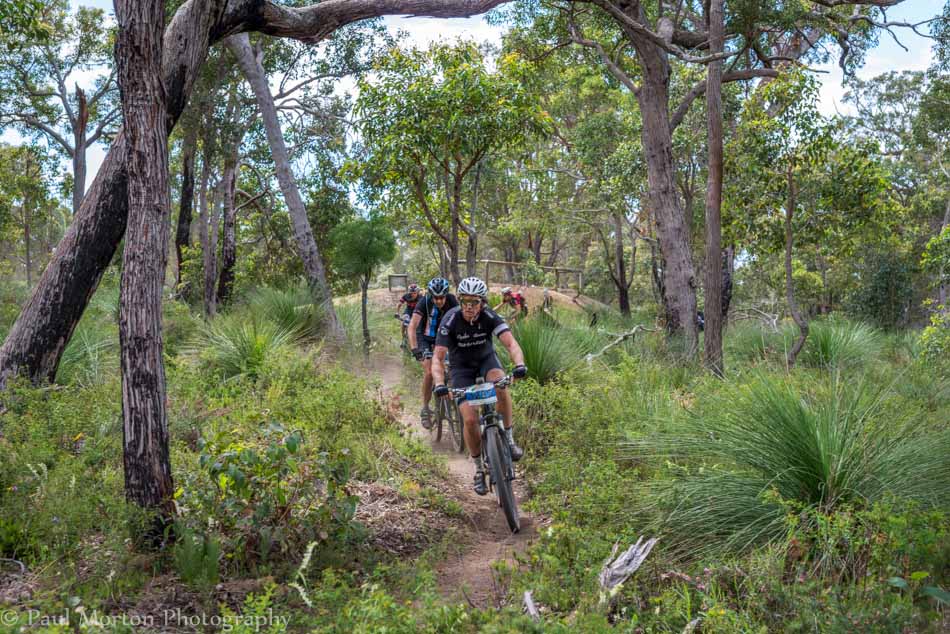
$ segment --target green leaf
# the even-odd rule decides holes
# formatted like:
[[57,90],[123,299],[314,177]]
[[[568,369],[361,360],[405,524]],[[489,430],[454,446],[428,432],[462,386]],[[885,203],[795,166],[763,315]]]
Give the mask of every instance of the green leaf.
[[939,604],[950,606],[950,592],[934,586],[925,586],[920,592],[920,594],[935,599]]
[[887,580],[888,584],[894,587],[906,590],[909,589],[909,585],[906,580],[900,577],[892,577]]

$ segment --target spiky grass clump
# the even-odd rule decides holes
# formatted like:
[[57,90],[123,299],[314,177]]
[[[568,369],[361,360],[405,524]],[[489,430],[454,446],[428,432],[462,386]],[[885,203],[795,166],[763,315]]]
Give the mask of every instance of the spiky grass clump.
[[[361,301],[346,301],[335,305],[334,308],[339,322],[345,333],[348,346],[352,349],[362,348],[363,342]],[[396,345],[400,337],[397,319],[387,318],[370,304],[367,308],[367,320],[372,342],[374,347],[382,341]],[[385,332],[385,338],[380,338]]]
[[578,365],[584,360],[584,355],[591,351],[591,336],[588,331],[561,327],[550,318],[543,316],[534,316],[527,319],[516,322],[512,331],[524,354],[525,364],[531,377],[543,384],[553,380],[558,373]]
[[198,359],[224,379],[231,379],[243,376],[257,378],[268,359],[272,358],[293,341],[294,333],[267,320],[256,318],[245,320],[238,315],[224,314],[202,327],[197,338],[191,345],[188,351],[189,355]]
[[308,286],[301,281],[285,289],[265,286],[254,290],[248,298],[248,303],[254,315],[270,320],[280,328],[299,338],[315,338],[320,332],[324,324],[322,310],[313,302],[313,296]]
[[97,322],[84,321],[77,328],[63,352],[56,376],[56,382],[65,385],[77,385],[85,387],[101,384],[110,376],[114,374],[118,367],[118,338],[114,326]]
[[736,552],[764,542],[780,539],[784,535],[787,504],[832,513],[842,505],[864,506],[893,494],[929,507],[947,507],[946,491],[950,489],[950,431],[928,429],[914,416],[902,421],[887,405],[888,389],[873,391],[863,382],[836,378],[831,386],[816,385],[811,391],[800,390],[786,379],[761,375],[747,385],[718,391],[701,413],[686,418],[680,431],[627,445],[627,450],[640,459],[649,456],[676,460],[679,476],[658,483],[652,497],[661,513],[658,528],[671,536],[674,545],[697,554],[707,550]]
[[802,363],[817,367],[832,367],[855,366],[877,358],[882,350],[883,341],[879,331],[863,323],[832,319],[813,322],[810,326],[808,339],[801,355]]

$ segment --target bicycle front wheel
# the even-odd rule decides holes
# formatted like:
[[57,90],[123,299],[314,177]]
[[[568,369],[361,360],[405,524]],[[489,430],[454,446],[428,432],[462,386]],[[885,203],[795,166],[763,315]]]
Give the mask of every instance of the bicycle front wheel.
[[502,436],[498,427],[493,425],[487,428],[485,438],[488,460],[492,479],[498,501],[503,510],[510,529],[513,533],[520,531],[520,521],[511,482],[508,478],[508,474],[511,470],[510,457],[506,447],[502,443],[506,442]]

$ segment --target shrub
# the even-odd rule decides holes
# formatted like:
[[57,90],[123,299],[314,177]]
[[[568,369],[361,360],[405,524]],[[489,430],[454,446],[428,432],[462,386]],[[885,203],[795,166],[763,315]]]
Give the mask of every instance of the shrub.
[[625,446],[631,457],[669,457],[678,460],[671,468],[672,479],[656,482],[652,498],[663,511],[660,527],[680,546],[701,550],[709,547],[741,551],[755,544],[780,538],[784,531],[784,502],[790,501],[828,513],[843,504],[862,505],[895,493],[926,506],[945,506],[947,501],[941,492],[950,489],[950,430],[933,430],[913,416],[901,420],[901,412],[887,406],[888,389],[872,391],[863,382],[834,380],[830,387],[820,386],[811,392],[799,390],[787,380],[758,375],[747,385],[724,389],[710,398],[703,412],[687,417],[681,428]]
[[853,366],[868,362],[879,356],[882,350],[883,341],[879,332],[865,324],[843,320],[818,320],[811,324],[807,341],[800,358],[802,363],[818,367],[834,367]]
[[241,376],[256,378],[262,370],[266,361],[277,354],[292,340],[293,333],[270,322],[253,317],[246,321],[237,315],[220,315],[211,322],[203,326],[198,336],[192,343],[187,351],[188,355],[199,359],[201,363],[223,378],[232,379]]
[[255,290],[248,297],[248,302],[257,317],[270,320],[282,330],[292,333],[296,337],[312,338],[318,336],[324,325],[324,320],[321,309],[314,304],[312,293],[305,282],[299,281],[285,289],[264,286]]
[[573,330],[557,326],[551,319],[543,316],[537,316],[515,322],[512,331],[524,354],[525,363],[530,377],[543,384],[553,380],[557,374],[582,362],[585,354],[591,350],[589,340],[585,340],[584,335]]
[[102,324],[86,319],[81,322],[74,332],[72,337],[64,349],[56,375],[57,384],[69,385],[88,386],[101,384],[116,373],[118,366],[118,334],[115,325]]

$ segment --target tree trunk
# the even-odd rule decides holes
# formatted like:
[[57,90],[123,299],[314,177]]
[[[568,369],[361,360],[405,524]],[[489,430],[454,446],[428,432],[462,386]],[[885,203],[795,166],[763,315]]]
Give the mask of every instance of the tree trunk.
[[76,124],[73,131],[74,140],[72,161],[73,165],[73,180],[72,207],[73,215],[78,212],[84,195],[86,176],[86,156],[87,136],[86,131],[89,115],[88,106],[84,92],[77,86],[76,91],[78,108]]
[[623,230],[623,220],[618,212],[614,212],[613,216],[615,239],[615,254],[614,252],[616,273],[614,281],[618,291],[618,303],[621,314],[628,317],[631,313],[629,298],[629,288],[630,284],[627,279],[627,274],[624,253]]
[[28,288],[32,287],[32,268],[31,245],[30,223],[26,213],[28,201],[24,201],[23,211],[24,221],[23,229],[24,231],[24,242],[26,279]]
[[[0,348],[0,390],[11,375],[23,374],[35,383],[54,378],[62,353],[125,232],[128,204],[126,159],[127,149],[124,131],[120,130],[90,189],[85,195],[66,234],[60,242],[30,299]],[[501,0],[421,3],[417,0],[389,3],[319,3],[312,6],[306,18],[289,23],[281,19],[286,8],[257,1],[186,0],[177,11],[165,32],[162,63],[162,72],[167,99],[167,120],[166,133],[170,132],[183,110],[211,44],[228,35],[254,29],[280,36],[306,37],[311,43],[324,39],[341,27],[359,20],[403,12],[443,17],[467,16],[481,13],[500,4]]]
[[209,295],[208,278],[213,275],[215,261],[213,255],[215,251],[211,241],[211,234],[210,230],[212,209],[213,205],[209,205],[209,188],[212,168],[213,154],[213,147],[210,137],[212,136],[209,131],[202,156],[202,169],[199,186],[199,241],[201,246],[203,259],[203,274],[202,293],[203,311],[205,319],[210,319],[214,314],[214,303]]
[[[128,207],[127,168],[128,146],[124,130],[120,130],[72,222],[54,252],[31,297],[0,347],[0,390],[10,376],[22,374],[35,383],[53,380],[63,351],[125,233]],[[168,99],[166,133],[170,131],[185,105],[212,38],[212,26],[224,19],[225,0],[189,0],[176,13],[166,32],[163,54],[163,72]],[[215,31],[216,38],[222,35]]]
[[368,357],[371,342],[370,338],[370,334],[368,326],[367,305],[368,299],[368,290],[369,276],[360,279],[361,291],[361,310],[363,341],[363,347],[364,355]]
[[792,261],[793,239],[793,221],[794,213],[797,203],[797,191],[793,173],[793,166],[790,162],[787,172],[788,199],[786,207],[785,222],[785,262],[786,299],[791,314],[800,331],[799,337],[787,355],[787,368],[792,368],[796,361],[797,357],[804,345],[809,333],[809,325],[801,313],[794,296]]
[[182,168],[180,202],[175,244],[177,260],[176,277],[176,292],[181,296],[181,273],[184,249],[191,246],[191,227],[195,180],[194,165],[197,143],[197,131],[196,126],[188,126],[182,147]]
[[[708,370],[721,377],[724,371],[722,340],[723,317],[722,310],[722,281],[721,211],[723,176],[723,141],[721,83],[722,75],[722,60],[717,60],[708,64],[706,95],[707,100],[708,168],[705,214],[705,281],[704,342],[705,364]],[[724,50],[723,0],[709,0],[709,54],[714,55]]]
[[207,212],[208,225],[207,248],[204,253],[204,295],[204,303],[205,315],[207,319],[213,318],[217,311],[217,297],[216,286],[218,278],[218,264],[217,251],[219,231],[219,221],[223,196],[224,181],[222,177],[212,190],[211,195],[212,199]]
[[685,215],[675,188],[671,133],[668,110],[670,69],[666,53],[654,44],[637,37],[634,42],[644,72],[641,88],[636,94],[643,120],[642,131],[642,143],[645,150],[648,176],[650,208],[654,216],[659,244],[663,257],[663,295],[666,312],[667,330],[670,335],[683,334],[685,346],[682,354],[687,361],[696,357],[698,343],[695,282]]
[[[938,288],[938,309],[942,311],[950,310],[950,306],[948,306],[948,298],[950,298],[950,284],[945,283],[941,283]],[[941,234],[950,224],[950,197],[948,197],[945,206],[945,211],[941,227]],[[940,270],[941,278],[945,277],[946,271]]]
[[231,158],[227,161],[223,171],[222,182],[222,192],[223,214],[220,271],[217,292],[217,304],[222,307],[229,302],[233,290],[234,274],[234,268],[236,261],[236,207],[235,203],[236,187],[236,174],[237,170],[236,157],[232,154]]
[[170,198],[168,178],[166,95],[161,72],[164,0],[116,0],[115,7],[119,28],[116,44],[116,58],[128,146],[128,226],[123,257],[119,329],[121,356],[125,491],[128,500],[157,514],[158,520],[146,538],[153,545],[158,543],[174,511],[172,477],[169,457],[161,313],[169,228]]
[[728,316],[731,303],[733,287],[733,281],[735,254],[735,246],[730,246],[722,250],[722,291],[721,312],[723,326],[727,323]]
[[248,34],[243,33],[227,38],[226,43],[236,58],[244,76],[254,92],[274,161],[277,177],[291,218],[294,235],[315,302],[323,308],[328,334],[333,338],[342,342],[344,335],[332,304],[332,293],[326,279],[325,268],[307,216],[305,208],[291,168],[290,160],[277,115],[277,110],[260,60],[251,47]]

